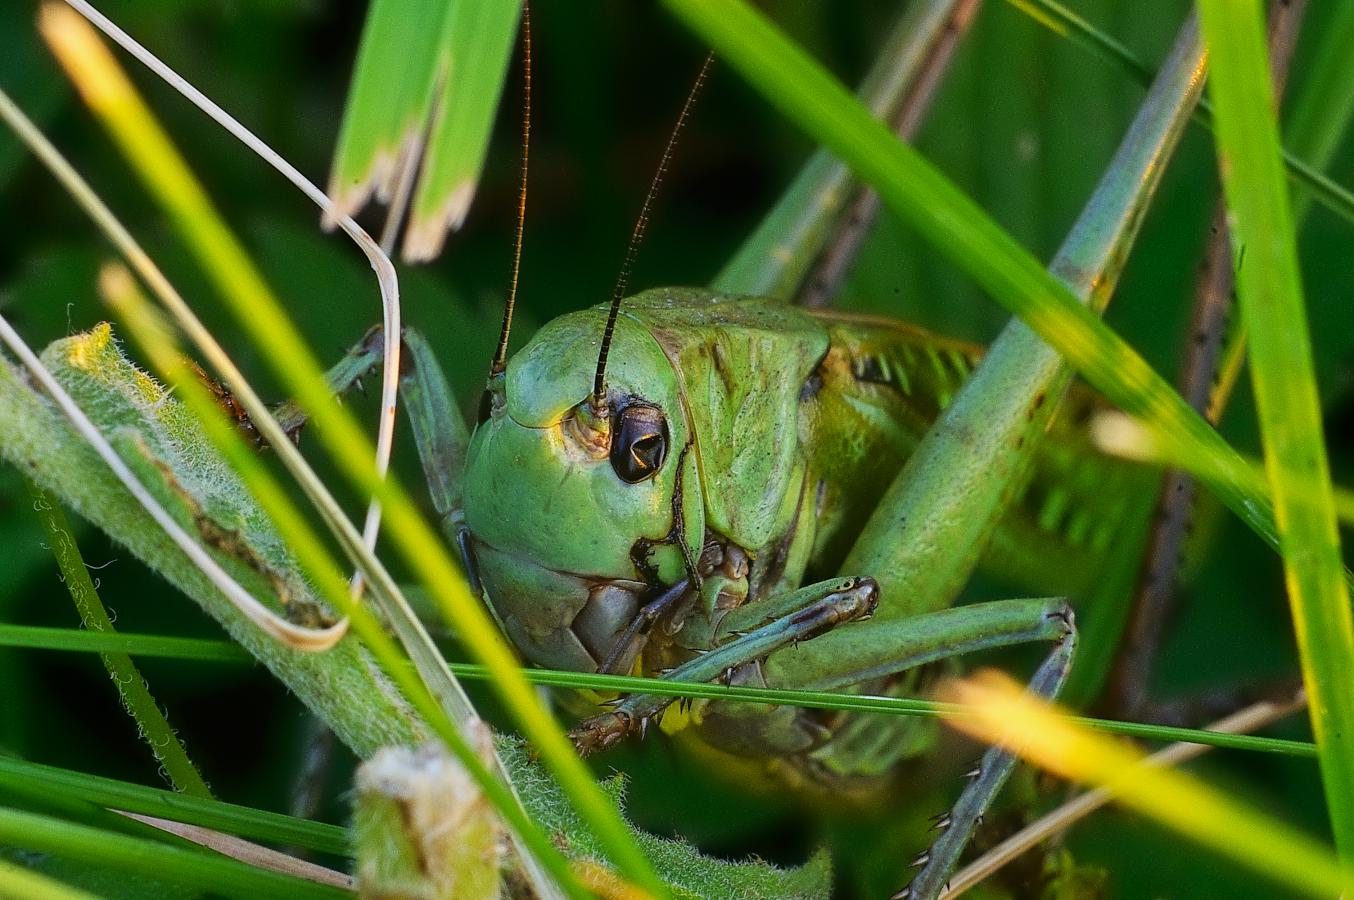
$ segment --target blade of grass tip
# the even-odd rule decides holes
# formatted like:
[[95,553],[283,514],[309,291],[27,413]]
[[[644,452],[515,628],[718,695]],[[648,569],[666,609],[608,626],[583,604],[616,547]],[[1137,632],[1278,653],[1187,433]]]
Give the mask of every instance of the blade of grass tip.
[[295,625],[280,617],[241,587],[208,553],[205,549],[188,535],[142,484],[4,317],[0,315],[0,341],[7,345],[56,403],[82,436],[95,450],[128,490],[178,546],[213,582],[220,591],[255,625],[278,640],[300,650],[323,651],[342,638],[347,626],[343,621],[326,628],[312,629]]
[[1335,842],[1343,864],[1354,873],[1354,697],[1347,688],[1354,680],[1354,625],[1341,559],[1292,219],[1283,175],[1260,5],[1252,0],[1201,0],[1199,7],[1214,63],[1209,89],[1215,105],[1215,136],[1235,247],[1247,248],[1236,260],[1238,297],[1250,337],[1251,368],[1267,468],[1273,493],[1290,602]]
[[[946,897],[956,897],[985,880],[1022,854],[1065,830],[1111,802],[1113,798],[1104,788],[1095,788],[1079,795],[1026,826],[954,874],[950,881]],[[1264,701],[1251,705],[1209,725],[1210,730],[1243,733],[1263,728],[1306,707],[1305,695],[1300,692],[1297,698],[1284,702]],[[1143,765],[1167,767],[1180,765],[1207,752],[1210,748],[1201,744],[1177,742],[1143,759]]]
[[350,898],[350,891],[252,867],[215,854],[94,828],[51,817],[0,807],[0,843],[135,875],[152,873],[156,879],[228,896],[243,896],[284,900],[288,898]]
[[[104,296],[121,312],[136,338],[161,371],[182,376],[175,379],[181,397],[196,413],[213,440],[240,475],[314,579],[322,595],[349,615],[355,632],[470,774],[532,856],[567,887],[572,877],[567,863],[525,812],[511,788],[484,765],[450,714],[416,675],[417,666],[411,670],[376,618],[348,593],[320,539],[225,416],[195,377],[187,371],[171,338],[125,269],[106,267],[100,281]],[[372,583],[383,591],[389,573],[376,570]],[[445,671],[445,664],[437,660],[437,671]]]
[[501,0],[495,3],[448,3],[435,78],[437,98],[428,129],[428,136],[401,254],[407,263],[430,261],[440,253],[447,231],[460,229],[469,208],[484,165],[494,118],[506,79],[513,42],[521,12],[522,0]]
[[[351,559],[373,580],[378,598],[387,601],[386,611],[416,663],[424,683],[412,677],[382,630],[366,620],[367,611],[357,606],[358,628],[371,652],[450,747],[458,737],[453,726],[475,712],[383,566],[365,549],[355,530],[235,366],[153,262],[72,167],[0,91],[0,113],[47,166],[169,307],[213,366],[226,377],[254,421],[336,533]],[[304,518],[293,510],[282,491],[263,477],[255,453],[240,446],[239,436],[232,427],[217,432],[219,447],[234,448],[234,467],[247,478],[252,473],[258,476],[250,484],[254,496],[263,500],[272,520],[288,537],[290,545],[312,572],[327,573],[335,571],[321,542],[311,534]],[[505,820],[528,827],[525,837],[514,827],[513,840],[536,845],[541,853],[554,854],[554,848],[534,832],[515,802],[504,811]],[[526,851],[518,853],[528,860],[528,876],[542,897],[558,897],[558,890]],[[337,609],[353,607],[354,600],[342,589],[336,594],[322,576],[316,582],[331,589],[328,596]],[[480,772],[478,756],[461,757],[473,775]],[[559,876],[570,877],[564,862],[556,858],[553,867]],[[493,784],[485,792],[497,804],[504,799]],[[213,403],[206,420],[219,419],[220,411]],[[189,392],[201,386],[195,378],[187,380]],[[495,757],[496,770],[503,774],[502,762]],[[437,703],[424,695],[430,690]],[[462,740],[462,753],[470,754]]]
[[986,669],[969,679],[946,682],[941,694],[948,700],[974,706],[977,716],[953,719],[952,726],[984,741],[1002,744],[1029,761],[1063,777],[1103,787],[1123,805],[1294,890],[1313,897],[1334,897],[1347,887],[1338,862],[1327,847],[1278,820],[1179,770],[1143,765],[1141,753],[1073,725],[1050,706],[1027,694],[1016,682],[998,672]]
[[1019,316],[1110,401],[1127,412],[1152,423],[1187,454],[1212,456],[1226,480],[1215,485],[1220,499],[1271,546],[1279,546],[1270,500],[1248,488],[1244,464],[1232,449],[1140,356],[1089,310],[974,203],[911,148],[894,140],[827,72],[747,4],[733,0],[664,0],[665,4],[796,123],[847,161],[865,181],[874,185],[889,206],[1011,312]]
[[0,756],[0,785],[16,784],[57,795],[67,795],[111,809],[181,822],[262,841],[295,846],[339,856],[346,856],[351,850],[346,828],[210,799],[191,797],[183,794],[8,757]]
[[110,633],[62,628],[0,624],[0,647],[99,653],[120,653],[135,657],[160,658],[202,662],[250,662],[252,657],[238,645],[226,641],[118,632]]
[[327,229],[336,226],[338,216],[358,214],[373,195],[388,203],[418,164],[419,151],[434,101],[439,44],[450,4],[429,3],[424,0],[376,0],[370,5],[362,32],[332,165],[328,194],[334,207],[324,212],[323,223]]
[[[210,797],[211,793],[132,659],[124,652],[108,651],[101,653],[102,661],[128,713],[137,725],[140,735],[163,768],[164,775],[177,790],[195,796]],[[28,491],[52,552],[82,624],[89,632],[113,634],[115,629],[90,575],[64,513],[57,501],[39,486],[27,480]]]
[[[1006,0],[1012,5],[1061,37],[1073,39],[1101,57],[1115,62],[1145,87],[1150,83],[1154,75],[1151,69],[1122,44],[1054,0]],[[1294,149],[1283,149],[1283,159],[1289,178],[1306,189],[1314,199],[1348,221],[1354,222],[1354,193],[1321,173],[1329,159],[1316,165],[1309,160],[1315,157]],[[1200,102],[1194,120],[1206,128],[1212,129],[1212,108],[1206,99]],[[1342,52],[1348,44],[1337,44],[1337,52]]]
[[330,395],[318,363],[235,238],[221,220],[188,168],[98,41],[82,43],[71,61],[71,74],[85,74],[93,59],[100,58],[99,82],[86,88],[84,95],[196,254],[247,332],[268,351],[265,356],[277,375],[311,414],[339,466],[354,483],[382,501],[396,546],[462,636],[469,651],[500,673],[492,684],[520,726],[625,876],[656,895],[666,896],[668,891],[555,722],[516,667],[514,654],[469,588],[441,542],[394,479],[381,480],[371,463],[370,443],[349,416]]
[[4,859],[0,857],[0,883],[5,886],[4,890],[12,897],[22,897],[28,900],[98,900],[97,896]]
[[[85,0],[65,0],[68,4],[207,114],[285,177],[330,216],[364,253],[376,274],[382,301],[383,325],[383,347],[380,412],[376,449],[374,453],[375,465],[380,478],[386,475],[392,453],[397,406],[401,345],[401,313],[397,275],[390,260],[372,238],[348,216],[332,213],[333,205],[325,194],[264,142],[133,39]],[[369,505],[364,526],[364,541],[369,550],[374,550],[380,526],[381,506],[374,498]],[[42,9],[41,20],[49,20],[58,6],[48,2]],[[360,577],[355,576],[352,585],[353,594],[360,595],[362,584]],[[104,58],[96,52],[90,59],[96,65]],[[62,17],[58,15],[55,27],[59,31]],[[73,35],[78,34],[67,27],[64,31]]]

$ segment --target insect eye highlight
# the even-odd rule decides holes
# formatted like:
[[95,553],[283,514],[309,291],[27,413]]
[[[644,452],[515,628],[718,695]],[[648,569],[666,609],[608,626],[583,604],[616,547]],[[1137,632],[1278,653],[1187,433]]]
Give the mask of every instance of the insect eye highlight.
[[611,448],[610,459],[614,471],[622,481],[632,484],[641,482],[655,475],[661,467],[666,456],[668,440],[667,426],[661,411],[651,406],[632,405],[623,409],[618,414]]

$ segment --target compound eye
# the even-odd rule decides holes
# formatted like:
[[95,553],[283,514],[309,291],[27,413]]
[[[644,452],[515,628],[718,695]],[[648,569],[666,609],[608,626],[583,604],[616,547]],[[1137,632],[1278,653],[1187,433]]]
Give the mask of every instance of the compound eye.
[[660,410],[651,406],[634,405],[624,408],[618,415],[611,447],[610,459],[613,469],[622,481],[632,484],[641,482],[655,475],[661,467],[667,454],[668,435],[666,423]]

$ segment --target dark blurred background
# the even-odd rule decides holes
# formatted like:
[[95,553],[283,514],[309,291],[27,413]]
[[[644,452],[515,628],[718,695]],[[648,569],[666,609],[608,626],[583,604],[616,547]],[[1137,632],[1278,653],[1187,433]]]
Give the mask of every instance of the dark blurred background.
[[[543,320],[608,297],[633,219],[703,49],[652,4],[601,0],[535,3],[535,126],[517,347]],[[1128,75],[997,0],[989,0],[953,65],[918,141],[923,152],[1041,258],[1050,258],[1098,178],[1143,93]],[[321,184],[325,182],[366,4],[305,0],[113,0],[104,10]],[[812,148],[727,69],[717,69],[682,144],[639,258],[632,287],[705,283],[765,213]],[[315,207],[167,88],[137,69],[131,73],[322,356],[334,359],[380,316],[369,267],[345,240],[319,232]],[[909,851],[892,840],[916,823],[846,814],[780,797],[748,799],[657,740],[600,759],[631,774],[630,813],[653,831],[685,834],[711,851],[796,863],[824,840],[848,849],[838,863],[844,895],[877,896]],[[219,797],[284,810],[310,734],[306,712],[259,667],[145,661],[142,670]],[[1162,697],[1290,677],[1295,664],[1278,562],[1242,527],[1227,518],[1167,638],[1155,693]],[[517,173],[518,83],[514,69],[482,186],[467,224],[436,264],[402,272],[406,320],[430,335],[460,397],[475,398],[492,349],[510,257]],[[8,134],[0,134],[0,306],[35,346],[105,318],[93,286],[97,266],[112,252],[78,210]],[[74,97],[33,31],[34,3],[0,3],[0,81],[92,182],[271,397],[282,396],[111,145]],[[161,781],[95,657],[0,649],[0,750],[33,760],[153,784]],[[1172,164],[1110,313],[1111,323],[1164,373],[1175,374],[1197,265],[1217,189],[1209,135],[1195,126]],[[902,225],[885,215],[839,303],[917,320],[946,333],[986,341],[1006,319],[1002,311]],[[1077,830],[1071,842],[1079,860],[1112,869],[1111,897],[1274,895],[1227,864],[1130,817],[1109,811]],[[1354,323],[1346,307],[1354,277],[1348,250],[1354,225],[1316,206],[1301,235],[1305,276],[1337,477],[1350,483]],[[0,468],[0,621],[74,627],[77,620],[17,477]],[[219,636],[213,622],[101,534],[84,527],[80,546],[99,579],[102,596],[126,631]],[[789,0],[764,4],[782,25],[849,83],[864,73],[898,3]],[[1218,752],[1201,767],[1249,799],[1319,833],[1325,828],[1314,762]],[[1097,0],[1069,4],[1153,66],[1162,58],[1188,4]],[[916,795],[887,798],[888,806],[937,813],[955,789],[954,770],[919,777]],[[350,760],[338,750],[321,815],[342,822]],[[1305,51],[1335,0],[1312,0],[1289,91],[1302,90]],[[1243,389],[1224,422],[1229,438],[1254,451],[1253,415]],[[1329,174],[1354,184],[1354,158],[1344,151]],[[419,477],[405,438],[396,467],[411,483]],[[1307,736],[1297,721],[1280,733]]]

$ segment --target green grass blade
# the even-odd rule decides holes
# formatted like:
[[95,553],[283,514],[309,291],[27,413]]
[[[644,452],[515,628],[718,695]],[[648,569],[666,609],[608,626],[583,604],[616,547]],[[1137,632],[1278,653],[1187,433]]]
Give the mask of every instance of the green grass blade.
[[[138,726],[138,732],[162,767],[165,775],[178,791],[198,797],[211,797],[211,793],[132,659],[125,652],[105,651],[100,656],[127,712]],[[92,580],[66,517],[58,501],[31,480],[28,484],[29,493],[50,547],[84,628],[108,635],[115,634],[114,626]]]
[[1218,154],[1230,215],[1242,312],[1250,334],[1252,371],[1266,461],[1278,521],[1289,596],[1320,759],[1332,829],[1343,864],[1354,872],[1354,693],[1354,625],[1342,565],[1289,199],[1283,175],[1260,7],[1254,0],[1205,0],[1199,4],[1214,66],[1209,88],[1216,107],[1215,120]]
[[136,874],[154,873],[155,878],[226,896],[268,898],[345,898],[353,896],[351,892],[291,876],[255,868],[211,852],[195,850],[89,827],[56,818],[0,807],[0,844],[51,854],[88,864]]
[[[827,241],[833,223],[850,199],[853,180],[848,167],[821,148],[809,159],[777,203],[709,284],[717,291],[790,299]],[[859,96],[880,119],[891,120],[926,64],[928,52],[944,27],[951,22],[958,0],[911,4],[880,47],[874,67],[861,85]]]
[[439,253],[447,230],[459,227],[469,207],[486,156],[490,134],[506,74],[521,4],[520,0],[493,3],[434,0],[376,0],[368,12],[336,151],[329,193],[341,213],[356,214],[373,194],[398,208],[413,195],[403,254],[407,261],[430,260]]
[[0,647],[22,648],[95,653],[115,652],[140,657],[215,662],[250,662],[253,658],[243,648],[227,641],[117,632],[107,633],[61,628],[0,624]]
[[67,885],[39,873],[0,858],[0,890],[0,895],[28,900],[97,900],[96,895]]
[[349,851],[347,831],[340,827],[211,799],[197,797],[7,757],[0,756],[0,786],[10,784],[43,791],[52,795],[66,795],[105,807],[199,826],[259,841],[296,846],[345,857]]
[[[1152,69],[1116,40],[1054,0],[1006,0],[1061,37],[1073,39],[1101,57],[1114,62],[1146,87],[1154,76]],[[1322,159],[1315,153],[1303,153],[1295,146],[1293,150],[1283,149],[1283,160],[1290,179],[1304,188],[1312,198],[1347,220],[1354,223],[1354,194],[1322,173],[1330,158]],[[1201,102],[1196,113],[1196,121],[1211,129],[1212,109],[1206,100]],[[1343,109],[1344,118],[1324,123],[1323,127],[1342,131],[1348,123],[1349,109]],[[1345,53],[1344,58],[1332,63],[1348,65],[1347,38],[1345,43],[1337,44],[1334,53]]]

